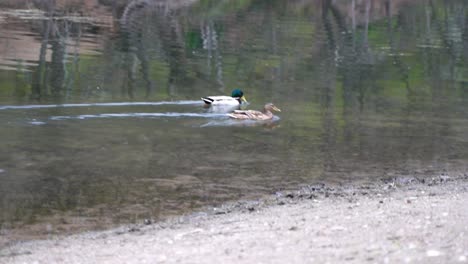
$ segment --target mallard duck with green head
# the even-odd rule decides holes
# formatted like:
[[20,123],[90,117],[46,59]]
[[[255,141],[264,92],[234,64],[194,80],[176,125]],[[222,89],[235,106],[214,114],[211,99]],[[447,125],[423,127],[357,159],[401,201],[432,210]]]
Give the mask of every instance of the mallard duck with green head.
[[247,101],[243,93],[240,89],[234,89],[231,94],[231,96],[223,96],[225,95],[217,96],[209,96],[200,98],[205,102],[206,106],[217,105],[221,105],[236,106],[240,105],[244,102],[248,102]]
[[281,111],[281,110],[272,103],[267,103],[264,107],[263,111],[251,110],[236,110],[229,114],[227,115],[230,117],[235,119],[250,120],[256,120],[261,121],[268,120],[272,119],[274,115],[273,115],[272,111],[282,112]]

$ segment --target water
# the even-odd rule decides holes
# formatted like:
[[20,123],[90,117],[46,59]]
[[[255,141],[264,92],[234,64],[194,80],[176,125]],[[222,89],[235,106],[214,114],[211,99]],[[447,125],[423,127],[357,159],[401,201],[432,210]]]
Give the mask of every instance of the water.
[[[57,1],[55,6],[45,0],[29,6],[25,1],[1,1],[0,10],[0,242],[95,229],[192,212],[204,206],[217,206],[226,201],[253,198],[310,183],[348,184],[401,176],[431,177],[435,175],[465,173],[468,156],[468,26],[466,1],[273,1],[127,1],[79,1],[73,5]],[[241,88],[249,101],[248,109],[261,109],[265,103],[272,102],[283,110],[272,121],[264,122],[229,120],[225,112],[203,108],[200,96],[228,94],[235,88]]]

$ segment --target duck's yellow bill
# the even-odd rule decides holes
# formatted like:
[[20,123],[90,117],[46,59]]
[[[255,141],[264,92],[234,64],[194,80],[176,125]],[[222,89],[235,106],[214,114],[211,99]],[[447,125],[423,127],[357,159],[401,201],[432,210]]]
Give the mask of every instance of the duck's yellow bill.
[[247,97],[243,96],[241,98],[242,101],[247,102],[246,98]]
[[281,110],[277,107],[276,106],[272,109],[279,112],[281,112]]

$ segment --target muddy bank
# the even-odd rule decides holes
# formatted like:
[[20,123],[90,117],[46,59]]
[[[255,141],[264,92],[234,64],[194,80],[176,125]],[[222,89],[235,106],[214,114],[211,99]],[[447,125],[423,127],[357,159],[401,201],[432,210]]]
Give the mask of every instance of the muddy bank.
[[220,263],[252,263],[265,262],[270,263],[339,262],[400,263],[404,262],[427,263],[446,263],[467,262],[468,255],[468,178],[465,174],[457,177],[440,176],[426,181],[413,178],[390,179],[377,184],[362,185],[346,187],[328,186],[322,184],[307,186],[298,191],[278,193],[274,196],[257,201],[233,203],[220,208],[155,224],[122,227],[114,230],[82,234],[50,240],[34,241],[13,245],[0,251],[0,263],[163,263]]

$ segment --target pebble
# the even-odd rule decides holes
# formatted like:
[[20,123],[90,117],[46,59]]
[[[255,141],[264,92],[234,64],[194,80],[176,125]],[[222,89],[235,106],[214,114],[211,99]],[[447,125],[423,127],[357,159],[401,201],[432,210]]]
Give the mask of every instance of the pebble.
[[429,257],[436,257],[442,255],[442,253],[440,251],[436,250],[428,250],[427,252],[426,250],[426,255]]
[[335,226],[331,227],[331,230],[336,231],[342,231],[347,230],[345,227],[341,226]]
[[4,173],[6,171],[4,169],[0,169],[0,173]]
[[415,249],[416,247],[417,246],[413,243],[410,243],[408,246],[409,249]]
[[37,121],[33,121],[29,122],[30,124],[35,125],[42,125],[47,124],[45,122]]
[[458,261],[462,262],[466,262],[467,261],[467,257],[463,255],[459,257],[458,260]]

